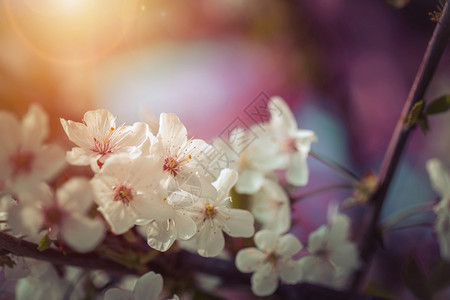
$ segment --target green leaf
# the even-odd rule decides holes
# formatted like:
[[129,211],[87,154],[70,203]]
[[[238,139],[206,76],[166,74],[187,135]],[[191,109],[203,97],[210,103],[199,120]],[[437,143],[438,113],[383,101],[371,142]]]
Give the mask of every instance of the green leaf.
[[428,115],[438,114],[441,113],[448,111],[450,108],[450,95],[444,95],[434,100],[427,106],[426,113]]
[[429,286],[433,293],[435,293],[446,287],[450,285],[450,263],[444,260],[440,260],[436,265],[434,265],[430,272],[429,277]]
[[429,129],[427,117],[424,113],[424,109],[425,103],[422,99],[421,101],[416,102],[409,113],[405,116],[404,120],[404,124],[409,127],[414,126],[418,124],[421,128],[425,135],[427,133]]
[[44,235],[42,239],[41,239],[37,248],[41,252],[46,250],[51,246],[52,242],[52,240],[48,237],[47,233],[46,235]]
[[410,255],[402,270],[402,275],[406,285],[419,299],[423,300],[427,300],[432,299],[432,292],[429,286],[427,277],[424,271],[417,261],[413,255]]

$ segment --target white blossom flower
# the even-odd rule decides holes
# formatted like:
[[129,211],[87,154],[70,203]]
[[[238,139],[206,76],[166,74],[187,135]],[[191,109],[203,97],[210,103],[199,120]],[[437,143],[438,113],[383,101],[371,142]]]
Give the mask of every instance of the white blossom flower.
[[160,123],[159,131],[156,137],[156,142],[152,143],[150,153],[161,159],[161,168],[168,178],[176,180],[180,186],[185,184],[190,185],[195,185],[198,181],[196,176],[204,176],[212,181],[214,179],[205,172],[205,167],[201,162],[203,152],[207,150],[212,150],[211,145],[200,139],[188,139],[186,128],[175,114],[161,113],[159,125]]
[[289,183],[296,186],[302,186],[307,184],[309,173],[306,161],[310,149],[311,143],[317,140],[315,133],[310,130],[299,129],[295,118],[287,104],[279,97],[272,97],[269,102],[268,106],[271,116],[269,127],[274,139],[280,145],[281,149],[279,156],[285,157],[287,170],[286,178]]
[[328,220],[328,225],[323,225],[309,235],[307,251],[311,254],[299,260],[299,264],[304,273],[303,280],[305,281],[327,285],[337,288],[342,287],[346,282],[348,276],[358,268],[360,264],[357,247],[355,243],[349,241],[349,237],[350,221],[348,217],[338,212],[337,207],[331,205],[329,209]]
[[273,294],[278,286],[278,277],[284,282],[290,284],[294,284],[299,282],[302,276],[302,271],[297,262],[291,258],[302,249],[302,245],[296,237],[291,234],[286,234],[282,236],[277,235],[274,231],[262,230],[255,234],[254,240],[257,248],[253,247],[240,250],[236,257],[235,263],[238,270],[245,273],[254,272],[251,278],[251,287],[254,294],[260,296],[267,296]]
[[32,189],[41,182],[45,182],[53,179],[64,166],[64,151],[59,147],[55,145],[43,145],[49,134],[48,116],[45,113],[38,105],[31,105],[28,111],[21,122],[11,113],[0,110],[0,194],[9,194],[20,197],[20,193]]
[[83,123],[71,121],[71,120],[60,119],[63,128],[69,139],[78,146],[67,152],[66,159],[69,164],[83,166],[90,165],[93,171],[97,172],[99,169],[112,154],[122,153],[126,153],[139,146],[147,139],[148,129],[148,125],[142,122],[135,123],[131,126],[122,125],[118,127],[116,125],[116,119],[110,111],[103,109],[91,111],[86,112],[83,118]]
[[433,188],[442,198],[440,202],[434,207],[434,210],[437,215],[435,226],[440,247],[440,253],[443,258],[450,261],[450,177],[449,173],[438,159],[430,159],[426,165]]
[[127,231],[141,220],[154,220],[164,221],[174,216],[174,211],[172,207],[164,202],[165,199],[159,197],[159,189],[165,188],[160,184],[163,177],[158,161],[152,157],[148,156],[137,155],[133,156],[123,154],[111,156],[91,181],[96,197],[96,201],[99,206],[98,210],[102,213],[114,233],[121,234]]
[[[104,300],[158,300],[161,293],[163,289],[163,280],[162,276],[151,271],[143,275],[137,280],[133,291],[126,290],[122,290],[118,288],[112,288],[107,290],[105,294]],[[177,300],[179,299],[177,295],[173,296],[172,300]]]
[[250,210],[253,214],[256,220],[262,224],[262,228],[271,230],[279,234],[286,232],[291,227],[291,211],[289,197],[280,185],[275,180],[265,179],[263,184],[260,190],[252,196]]
[[8,221],[13,232],[37,236],[42,229],[48,229],[48,234],[51,239],[56,239],[60,237],[70,247],[80,252],[86,252],[91,251],[103,240],[105,232],[104,224],[101,220],[88,218],[86,214],[94,202],[93,201],[93,193],[88,180],[83,178],[72,178],[56,191],[56,197],[53,196],[48,186],[43,185],[31,195],[23,198],[19,205],[11,209]]
[[236,171],[229,169],[224,169],[217,180],[213,184],[216,190],[199,198],[192,207],[187,208],[191,213],[193,218],[197,225],[197,232],[194,238],[199,255],[207,257],[216,256],[224,249],[224,239],[222,231],[233,237],[251,237],[254,233],[254,219],[251,213],[245,210],[229,208],[231,197],[229,197],[229,191],[235,185],[238,176]]
[[273,142],[273,139],[268,130],[263,130],[264,124],[259,124],[251,127],[247,131],[241,128],[237,128],[230,133],[229,142],[222,139],[216,139],[213,144],[225,153],[231,162],[230,167],[238,171],[239,177],[235,187],[236,192],[243,194],[253,194],[260,190],[264,183],[265,178],[271,175],[274,170],[281,169],[285,164],[285,160],[278,155],[279,151],[279,145]]

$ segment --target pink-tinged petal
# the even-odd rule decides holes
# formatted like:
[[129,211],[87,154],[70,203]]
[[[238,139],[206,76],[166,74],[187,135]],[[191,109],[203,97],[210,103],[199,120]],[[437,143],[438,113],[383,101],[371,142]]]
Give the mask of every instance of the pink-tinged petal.
[[269,253],[273,252],[276,248],[278,240],[278,236],[275,232],[267,230],[261,230],[255,234],[254,240],[257,247],[262,250],[266,253]]
[[105,136],[110,130],[111,128],[115,128],[115,118],[113,114],[109,111],[105,109],[100,109],[98,110],[89,111],[84,114],[83,120],[92,136],[96,136],[101,137]]
[[195,223],[191,217],[186,214],[181,210],[177,211],[173,220],[174,220],[177,230],[177,237],[180,239],[185,240],[189,239],[194,236],[197,230],[197,227]]
[[162,222],[154,221],[149,224],[147,234],[147,241],[148,245],[154,249],[162,252],[166,251],[170,248],[177,237],[177,228],[172,220],[160,221]]
[[131,291],[127,291],[116,288],[111,288],[106,291],[104,298],[104,300],[135,300],[134,295]]
[[218,218],[224,226],[223,230],[229,235],[233,237],[249,237],[253,236],[254,232],[254,220],[253,215],[249,212],[245,210],[239,209],[229,209],[229,213],[223,216],[219,214]]
[[430,177],[431,183],[435,191],[439,193],[439,195],[446,198],[450,196],[450,178],[449,173],[446,169],[438,159],[431,159],[426,162],[426,167]]
[[93,138],[86,125],[82,123],[76,122],[69,120],[67,120],[60,118],[60,121],[63,128],[70,141],[71,141],[78,146],[84,149],[91,149],[94,144]]
[[254,294],[258,296],[266,296],[270,295],[274,293],[278,286],[278,279],[277,275],[272,272],[272,268],[270,264],[265,264],[262,268],[258,270],[252,275],[251,280],[251,288]]
[[134,294],[135,300],[157,300],[162,291],[163,287],[163,279],[161,275],[153,272],[148,272],[140,277],[137,281],[134,290]]
[[308,251],[311,253],[315,253],[321,250],[327,249],[327,244],[329,235],[329,231],[327,225],[323,225],[317,229],[309,235],[308,242]]
[[62,237],[65,242],[72,248],[79,252],[88,252],[94,250],[97,245],[104,239],[105,233],[105,228],[103,224],[100,220],[96,219],[90,219],[86,217],[79,215],[72,215],[66,217],[63,222],[61,230]]
[[90,165],[92,161],[93,162],[97,165],[97,160],[102,156],[100,155],[95,152],[81,148],[77,147],[75,147],[71,149],[73,150],[67,152],[66,155],[66,160],[69,164],[79,166],[85,166]]
[[77,177],[71,179],[65,183],[62,187],[57,190],[56,195],[57,200],[61,206],[65,208],[68,212],[77,212],[83,214],[87,212],[94,202],[94,196],[92,188],[87,178]]
[[128,204],[133,211],[135,215],[138,219],[153,219],[159,221],[163,221],[168,219],[174,217],[175,213],[174,208],[167,204],[161,199],[152,200],[143,196],[135,196],[133,200]]
[[23,149],[32,150],[41,145],[44,141],[48,137],[49,133],[48,116],[42,109],[39,105],[34,104],[30,106],[30,107],[27,113],[24,117],[22,121],[21,128],[21,136]]
[[291,184],[295,186],[303,186],[307,184],[309,176],[309,172],[306,159],[307,159],[307,153],[302,152],[298,152],[291,155],[290,165],[289,166],[286,175],[286,180]]
[[179,119],[175,114],[167,113],[162,113],[160,116],[160,125],[159,130],[158,137],[162,143],[164,148],[169,149],[169,146],[171,151],[178,151],[178,147],[186,143],[187,139],[187,131],[185,127]]
[[111,227],[111,231],[116,234],[122,234],[129,230],[129,229],[133,227],[136,219],[129,210],[124,203],[117,202],[110,202],[108,205],[99,207],[98,209],[104,216],[106,220]]
[[16,116],[11,113],[4,111],[0,111],[0,146],[1,144],[0,151],[0,157],[4,157],[4,155],[17,151],[20,141],[20,124]]
[[283,282],[290,284],[294,284],[298,283],[301,279],[302,277],[302,270],[300,266],[297,261],[291,260],[286,261],[288,262],[281,262],[280,265],[280,271],[281,269],[280,277]]
[[262,186],[264,181],[264,175],[260,172],[255,171],[247,169],[245,169],[239,176],[239,178],[236,184],[235,188],[238,193],[245,194],[253,194],[257,192]]
[[223,169],[220,173],[219,177],[217,179],[213,184],[214,186],[217,190],[218,194],[218,198],[221,199],[228,197],[231,189],[237,182],[238,180],[238,174],[236,171],[226,168],[228,169]]
[[209,222],[205,222],[204,226],[200,230],[196,235],[197,239],[197,248],[199,255],[206,257],[213,257],[219,255],[223,249],[225,244],[223,234],[221,230],[215,226],[209,224]]
[[52,180],[62,169],[65,165],[64,150],[56,145],[47,145],[35,152],[35,158],[33,162],[32,170],[32,174],[40,178],[44,181]]
[[264,260],[266,255],[257,249],[253,247],[249,248],[247,248],[239,251],[236,256],[235,264],[238,270],[244,273],[247,273],[252,272],[262,267],[263,263]]

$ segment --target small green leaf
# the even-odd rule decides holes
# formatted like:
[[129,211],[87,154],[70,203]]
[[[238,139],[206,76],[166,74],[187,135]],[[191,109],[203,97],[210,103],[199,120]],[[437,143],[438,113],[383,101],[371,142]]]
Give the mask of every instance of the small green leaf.
[[448,111],[450,108],[450,95],[444,95],[434,100],[427,106],[426,113],[428,115],[438,114],[441,113]]
[[52,241],[48,236],[47,233],[40,241],[38,246],[37,249],[42,252],[43,251],[44,251],[51,247]]
[[413,255],[410,255],[402,270],[402,275],[406,285],[419,299],[423,300],[427,300],[432,299],[432,292],[429,286],[426,274]]
[[425,103],[423,100],[419,100],[421,101],[416,102],[407,116],[405,116],[404,120],[404,124],[409,127],[414,126],[418,124],[421,128],[425,135],[427,133],[429,129],[428,122],[426,115],[424,113],[424,109]]

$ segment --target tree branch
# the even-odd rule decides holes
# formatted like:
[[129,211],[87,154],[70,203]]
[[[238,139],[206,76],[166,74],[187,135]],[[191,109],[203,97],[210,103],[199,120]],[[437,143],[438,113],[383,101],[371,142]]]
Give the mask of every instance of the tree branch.
[[[376,247],[376,233],[378,221],[385,198],[408,140],[410,134],[416,126],[408,127],[404,124],[404,118],[410,111],[416,102],[422,100],[448,42],[450,35],[450,22],[448,1],[447,0],[442,15],[434,31],[407,99],[404,105],[400,119],[398,121],[382,163],[379,176],[380,182],[370,201],[373,206],[373,213],[369,227],[361,246],[361,259],[366,264],[365,271],[370,262]],[[354,290],[358,289],[364,277],[364,271],[360,271],[355,274],[352,286]]]

